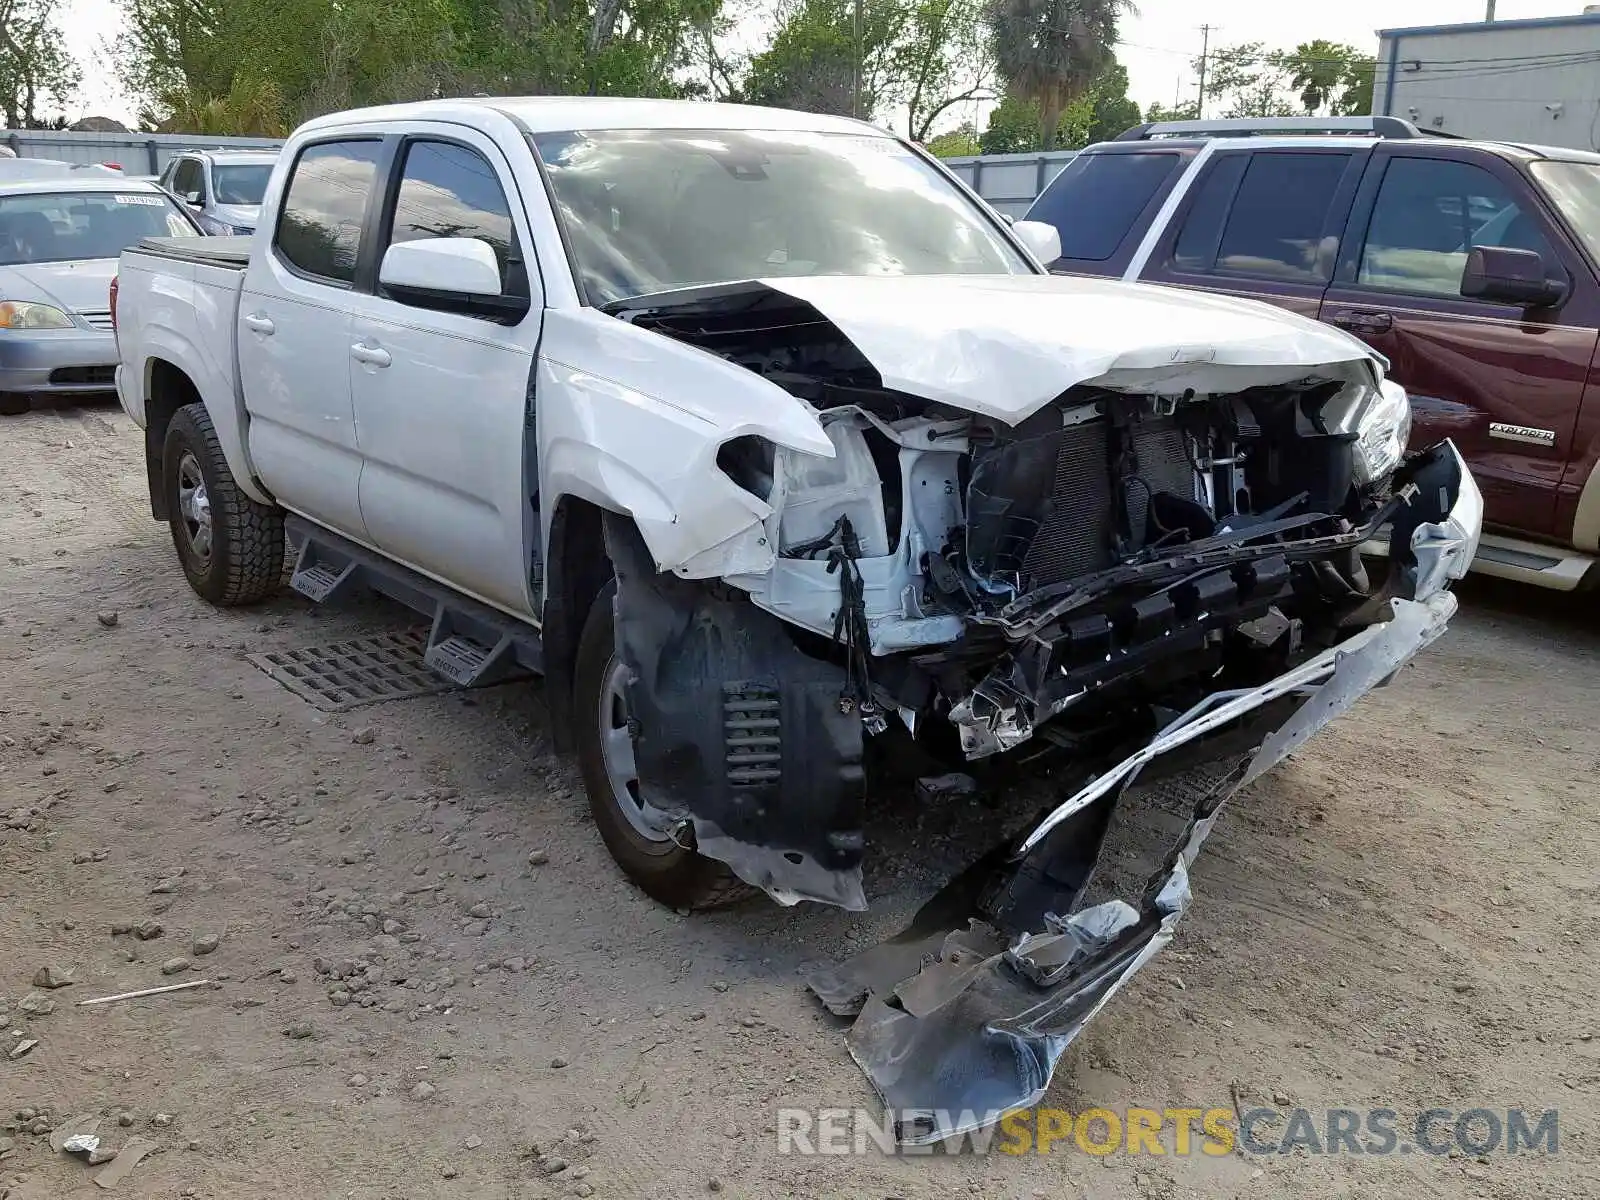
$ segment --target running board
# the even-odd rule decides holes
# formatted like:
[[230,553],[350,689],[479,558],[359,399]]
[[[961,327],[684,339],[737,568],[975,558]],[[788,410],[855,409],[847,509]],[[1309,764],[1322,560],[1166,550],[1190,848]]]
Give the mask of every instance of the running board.
[[[1511,580],[1550,590],[1570,592],[1584,587],[1598,559],[1566,548],[1484,532],[1470,570],[1476,573]],[[1388,556],[1388,541],[1381,535],[1363,544],[1360,549],[1363,554],[1379,557]],[[1595,571],[1590,586],[1600,581],[1600,571]]]
[[287,538],[297,554],[290,587],[316,603],[344,600],[365,591],[376,592],[432,619],[424,660],[428,668],[457,686],[471,688],[501,683],[525,672],[543,672],[542,645],[538,629],[292,514],[285,520]]

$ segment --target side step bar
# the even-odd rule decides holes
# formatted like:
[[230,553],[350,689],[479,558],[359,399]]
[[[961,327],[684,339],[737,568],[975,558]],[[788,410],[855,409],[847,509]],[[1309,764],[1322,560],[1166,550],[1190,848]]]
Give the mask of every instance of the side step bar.
[[[1566,548],[1485,532],[1481,537],[1478,552],[1471,566],[1473,572],[1514,581],[1556,591],[1569,592],[1600,585],[1599,559]],[[1363,554],[1379,557],[1388,556],[1388,542],[1381,535],[1363,544],[1360,549]]]
[[299,517],[291,514],[285,521],[287,539],[297,554],[290,587],[315,602],[340,601],[370,589],[432,619],[424,663],[433,671],[461,687],[480,687],[502,682],[524,671],[543,673],[542,644],[538,630]]

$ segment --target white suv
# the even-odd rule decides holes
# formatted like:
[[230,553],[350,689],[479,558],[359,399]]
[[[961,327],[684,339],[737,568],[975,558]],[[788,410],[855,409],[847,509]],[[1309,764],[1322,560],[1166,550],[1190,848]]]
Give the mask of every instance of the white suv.
[[160,185],[188,206],[205,232],[215,235],[248,235],[254,232],[261,202],[277,158],[276,151],[246,151],[198,150],[182,152],[171,159],[159,178]]

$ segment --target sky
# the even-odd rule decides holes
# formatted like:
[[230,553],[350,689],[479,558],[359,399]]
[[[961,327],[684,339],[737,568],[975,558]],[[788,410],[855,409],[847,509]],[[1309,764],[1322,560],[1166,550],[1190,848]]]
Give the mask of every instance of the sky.
[[[1212,25],[1212,48],[1258,40],[1277,50],[1319,37],[1376,53],[1377,29],[1483,20],[1486,0],[1337,0],[1330,4],[1300,0],[1140,0],[1138,16],[1124,19],[1119,57],[1129,70],[1131,96],[1143,106],[1194,98],[1196,85],[1190,63],[1201,52],[1201,24]],[[115,0],[69,0],[66,43],[84,66],[84,87],[72,116],[107,115],[132,124],[132,106],[117,86],[109,47],[120,26]],[[1580,13],[1586,0],[1497,0],[1497,19],[1503,20]],[[983,106],[974,106],[972,113],[951,112],[951,125],[965,117],[980,118]]]

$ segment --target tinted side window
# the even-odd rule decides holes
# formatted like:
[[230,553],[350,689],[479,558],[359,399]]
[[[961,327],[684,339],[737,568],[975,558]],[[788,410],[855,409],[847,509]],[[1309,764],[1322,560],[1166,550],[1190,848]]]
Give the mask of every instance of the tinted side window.
[[276,246],[285,260],[303,272],[332,281],[350,283],[354,277],[367,201],[372,191],[381,144],[377,140],[319,143],[305,148],[298,157],[290,177],[276,232]]
[[1360,261],[1358,282],[1370,286],[1426,294],[1458,296],[1467,253],[1476,246],[1503,246],[1537,251],[1550,268],[1557,259],[1535,220],[1522,211],[1509,190],[1487,170],[1465,162],[1438,159],[1396,158],[1389,163],[1379,190]]
[[1078,155],[1061,172],[1029,210],[1026,219],[1053,224],[1061,234],[1062,258],[1104,262],[1115,254],[1152,198],[1179,166],[1181,156],[1171,153],[1101,153]]
[[520,275],[521,295],[526,295],[526,275],[511,269],[509,261],[519,258],[509,205],[492,167],[481,155],[470,149],[453,143],[417,141],[408,145],[388,240],[389,244],[434,237],[474,237],[487,243],[493,249],[500,268],[502,291]]
[[181,197],[185,197],[192,193],[199,193],[203,195],[203,175],[200,163],[193,159],[183,159],[178,165],[173,177],[172,190]]
[[1244,154],[1225,154],[1213,159],[1204,176],[1195,188],[1194,197],[1184,218],[1173,251],[1173,265],[1184,271],[1209,272],[1214,269],[1224,226],[1234,197],[1250,157]]
[[[1349,162],[1349,155],[1321,153],[1260,152],[1249,155],[1228,206],[1221,171],[1214,173],[1215,190],[1196,198],[1196,210],[1226,204],[1226,219],[1213,256],[1199,225],[1190,242],[1179,241],[1178,256],[1187,269],[1293,282],[1326,281],[1334,256],[1321,254],[1323,232],[1333,196]],[[1213,218],[1192,210],[1191,223],[1200,217]]]

